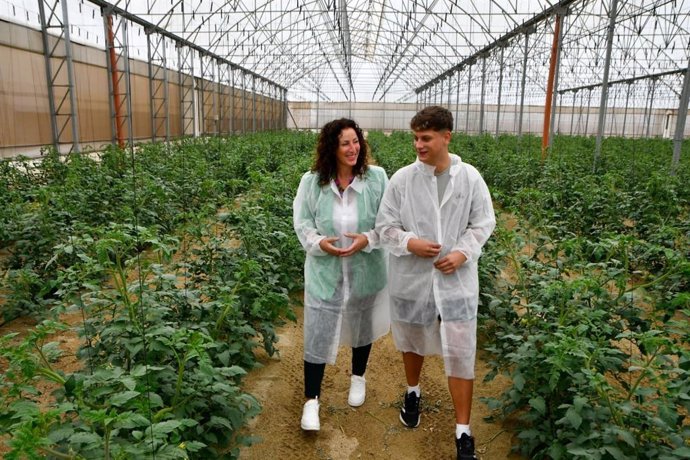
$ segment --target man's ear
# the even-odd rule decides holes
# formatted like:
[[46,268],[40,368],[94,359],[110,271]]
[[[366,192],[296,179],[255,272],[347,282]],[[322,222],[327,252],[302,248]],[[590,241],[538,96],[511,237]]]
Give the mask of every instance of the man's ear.
[[450,142],[452,134],[450,130],[445,130],[443,134],[444,139],[446,142]]

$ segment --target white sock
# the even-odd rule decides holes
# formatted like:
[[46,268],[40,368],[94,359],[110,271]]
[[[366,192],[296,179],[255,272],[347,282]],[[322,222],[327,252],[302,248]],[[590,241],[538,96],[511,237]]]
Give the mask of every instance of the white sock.
[[456,438],[458,439],[463,435],[461,434],[466,434],[469,436],[471,436],[470,424],[465,425],[463,424],[456,424]]
[[408,394],[414,392],[415,392],[417,397],[419,397],[421,393],[420,386],[418,385],[414,386],[408,386],[407,392]]

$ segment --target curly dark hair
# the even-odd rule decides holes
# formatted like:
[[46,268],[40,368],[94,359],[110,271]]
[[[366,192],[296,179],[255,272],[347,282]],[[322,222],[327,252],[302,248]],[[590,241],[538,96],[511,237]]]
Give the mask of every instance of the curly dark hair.
[[337,166],[336,153],[339,147],[339,137],[344,129],[351,128],[355,131],[359,141],[360,149],[357,161],[353,168],[353,175],[361,177],[367,172],[369,162],[369,149],[364,137],[363,132],[356,122],[350,119],[342,118],[327,122],[322,128],[319,135],[314,164],[311,169],[314,172],[318,172],[319,176],[319,184],[322,186],[327,184],[336,177],[337,171]]
[[443,131],[445,130],[452,131],[453,127],[453,117],[451,112],[445,108],[440,106],[429,106],[419,111],[412,119],[410,124],[412,131],[422,131],[426,130]]

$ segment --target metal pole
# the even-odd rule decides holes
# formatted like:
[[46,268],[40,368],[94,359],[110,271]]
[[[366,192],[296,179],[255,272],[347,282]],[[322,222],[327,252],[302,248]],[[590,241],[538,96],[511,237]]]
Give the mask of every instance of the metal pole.
[[589,135],[588,130],[588,126],[591,108],[591,106],[592,88],[589,89],[588,98],[588,102],[586,118],[585,131],[585,136]]
[[608,133],[610,135],[615,135],[615,133],[614,128],[615,130],[616,111],[615,107],[617,107],[617,103],[619,92],[618,87],[614,87],[613,94],[613,102],[612,107],[614,107],[612,111],[612,113],[610,117],[610,123]]
[[45,63],[44,68],[46,72],[46,79],[48,90],[48,97],[50,116],[51,129],[54,148],[59,152],[59,134],[55,104],[52,69],[51,58],[51,54],[48,39],[47,29],[49,24],[48,23],[45,12],[45,8],[43,0],[39,0],[39,12],[43,30],[42,39],[44,54],[44,59]]
[[518,127],[518,137],[520,138],[522,135],[523,126],[524,106],[525,93],[526,77],[527,68],[528,52],[529,36],[529,32],[525,32],[524,55],[523,59],[522,72],[521,86],[520,105],[520,109]]
[[482,78],[481,85],[480,106],[480,110],[479,133],[482,134],[484,133],[485,103],[485,94],[486,72],[486,64],[487,56],[485,53],[482,57]]
[[247,115],[247,99],[246,76],[243,70],[242,71],[242,90],[243,94],[242,109],[242,133],[246,133]]
[[451,108],[451,104],[452,84],[451,77],[450,74],[447,78],[448,82],[448,96],[447,101],[448,109],[450,112]]
[[682,143],[683,143],[685,127],[690,97],[690,62],[685,73],[683,82],[683,86],[680,98],[675,131],[673,143],[674,143],[673,156],[671,170],[671,174],[675,176],[680,159]]
[[609,12],[610,19],[607,34],[607,46],[604,67],[603,79],[601,87],[601,97],[599,111],[597,134],[595,150],[595,155],[593,165],[593,170],[596,171],[597,164],[601,153],[601,149],[603,134],[608,92],[608,85],[610,65],[615,25],[617,14],[617,0],[611,0]]
[[439,84],[440,86],[440,91],[436,93],[439,96],[440,102],[438,105],[443,105],[444,84],[444,81],[442,78]]
[[231,78],[230,84],[231,88],[230,89],[231,93],[230,100],[230,124],[229,129],[231,134],[235,134],[235,69],[230,65],[230,80]]
[[117,144],[120,148],[124,148],[125,144],[122,128],[120,121],[121,117],[121,104],[119,90],[119,81],[117,60],[117,56],[115,50],[115,35],[113,31],[113,23],[111,14],[103,14],[104,25],[106,32],[106,49],[108,52],[106,63],[109,74],[108,83],[110,97],[108,98],[111,120],[111,139],[113,143],[117,142]]
[[584,100],[583,93],[580,93],[580,104],[578,114],[578,121],[577,123],[578,135],[582,135],[581,126],[582,119],[582,115]]
[[577,94],[577,92],[576,91],[573,95],[572,102],[571,107],[572,105],[571,114],[570,127],[570,131],[569,135],[571,136],[573,135],[575,112],[574,113],[575,102],[575,98]]
[[284,129],[287,129],[288,108],[287,93],[287,89],[284,88],[282,91],[283,113],[283,125]]
[[657,79],[652,79],[652,86],[650,94],[650,100],[649,107],[647,124],[646,131],[646,137],[650,137],[650,129],[652,117],[654,99]]
[[467,96],[466,117],[466,134],[470,133],[469,132],[469,121],[470,99],[470,92],[472,80],[472,65],[471,63],[468,69],[468,87]]
[[63,0],[61,3],[62,7],[64,32],[64,38],[66,54],[69,91],[69,95],[71,107],[72,125],[71,127],[72,135],[73,148],[75,152],[80,152],[80,142],[78,120],[78,109],[75,88],[76,86],[73,65],[72,45],[70,35],[70,27],[69,23],[67,1]]
[[319,129],[320,125],[319,107],[320,91],[320,87],[317,87],[316,108],[316,129]]
[[622,130],[621,137],[625,137],[625,132],[627,121],[627,116],[629,105],[629,101],[632,83],[633,82],[628,82],[627,84],[626,101],[625,100],[624,116]]
[[252,132],[256,133],[257,127],[257,121],[256,98],[256,80],[253,74],[252,76],[252,112],[253,110],[252,119]]
[[456,112],[455,119],[456,131],[459,130],[460,125],[459,124],[459,113],[460,81],[460,75],[461,73],[459,69],[457,72],[457,78],[456,99]]
[[[563,31],[565,28],[565,12],[559,12],[556,18],[556,20],[561,22],[558,33],[558,42],[556,45],[556,69],[555,74],[553,77],[553,109],[551,113],[551,119],[549,123],[549,149],[553,144],[553,137],[556,130],[560,134],[560,129],[557,130],[556,126],[561,126],[561,106],[558,102],[563,103],[563,95],[561,94],[559,100],[558,95],[558,78],[561,72],[561,51],[563,40]],[[558,124],[556,124],[556,110],[558,110]]]
[[499,77],[498,92],[496,112],[496,137],[500,136],[499,135],[500,114],[501,106],[501,102],[503,81],[503,77],[504,57],[505,44],[500,47],[499,68]]
[[551,117],[552,105],[554,97],[554,83],[556,72],[556,67],[558,56],[559,41],[562,15],[556,13],[553,40],[551,50],[549,72],[548,76],[544,114],[542,141],[542,149],[541,158],[542,162],[546,159],[551,128]]
[[146,35],[147,51],[148,60],[147,64],[148,72],[147,76],[149,89],[149,100],[150,120],[152,141],[156,142],[156,137],[157,131],[155,121],[155,115],[156,111],[155,102],[155,91],[153,81],[154,80],[153,73],[153,62],[151,39],[151,34],[147,33]]

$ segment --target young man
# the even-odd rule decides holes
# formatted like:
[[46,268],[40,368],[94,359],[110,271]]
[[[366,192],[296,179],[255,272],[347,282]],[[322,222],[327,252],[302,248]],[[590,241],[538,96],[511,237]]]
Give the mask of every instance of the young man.
[[419,111],[410,122],[418,161],[398,170],[391,178],[380,205],[376,225],[382,244],[390,251],[389,270],[389,284],[393,338],[396,346],[402,353],[408,387],[399,418],[406,427],[418,427],[420,420],[419,410],[421,395],[419,383],[424,357],[433,354],[442,354],[456,417],[456,447],[458,460],[474,460],[474,441],[469,426],[473,387],[476,346],[476,324],[478,301],[478,273],[477,262],[483,246],[495,228],[495,218],[489,190],[478,171],[448,151],[453,123],[452,114],[443,107],[432,106]]

